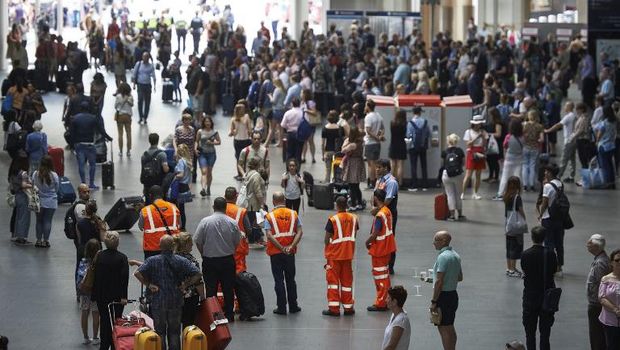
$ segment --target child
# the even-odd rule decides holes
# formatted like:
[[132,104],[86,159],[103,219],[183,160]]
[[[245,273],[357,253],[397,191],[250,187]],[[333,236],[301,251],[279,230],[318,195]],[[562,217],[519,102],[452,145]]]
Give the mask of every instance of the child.
[[301,196],[303,192],[304,181],[298,172],[298,166],[296,161],[294,158],[287,161],[287,171],[282,176],[281,185],[284,190],[286,205],[287,208],[292,209],[298,212],[300,206],[301,200]]
[[[505,205],[505,217],[506,223],[513,211],[516,211],[515,215],[521,215],[521,219],[526,223],[526,219],[521,196],[521,182],[518,176],[511,176],[508,180],[505,192],[503,194],[503,198]],[[521,255],[523,251],[523,235],[525,232],[520,233],[510,232],[512,233],[506,232],[506,250],[507,266],[506,275],[509,277],[523,278],[523,273],[516,268],[516,261],[521,258]],[[525,231],[527,231],[527,227],[526,225]]]
[[[86,244],[84,250],[84,258],[80,261],[77,272],[76,285],[80,305],[81,315],[81,326],[84,338],[83,344],[86,345],[91,344],[96,345],[100,343],[98,336],[100,318],[97,304],[90,299],[90,292],[84,291],[81,285],[90,267],[94,262],[98,253],[101,249],[101,245],[99,241],[95,239],[90,239]],[[92,312],[93,324],[93,339],[89,338],[88,331],[88,318],[89,312]]]

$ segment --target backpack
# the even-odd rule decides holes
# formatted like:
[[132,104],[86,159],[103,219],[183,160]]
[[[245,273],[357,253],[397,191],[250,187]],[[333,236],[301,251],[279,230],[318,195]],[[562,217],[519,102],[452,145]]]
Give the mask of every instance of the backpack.
[[410,122],[414,130],[412,137],[413,139],[413,148],[418,149],[426,149],[428,146],[428,142],[429,133],[427,124],[429,122],[425,119],[422,127],[418,128],[415,122],[412,119]]
[[14,154],[21,150],[25,150],[26,140],[28,132],[24,128],[16,132],[8,134],[7,139],[6,147],[6,151],[10,154]]
[[75,215],[75,208],[77,204],[84,204],[84,201],[77,201],[71,205],[68,209],[65,214],[64,223],[64,231],[67,239],[73,240],[77,239],[77,229],[76,227],[77,223],[77,219]]
[[556,192],[555,198],[551,204],[548,209],[549,214],[551,219],[556,220],[561,219],[559,220],[564,220],[564,218],[568,217],[570,208],[570,204],[568,199],[563,190],[563,185],[559,188],[551,182],[548,183],[553,187]]
[[312,134],[313,130],[313,128],[308,121],[305,116],[305,110],[302,115],[302,119],[301,122],[298,127],[296,136],[297,136],[298,141],[303,142],[304,142],[309,139],[309,138]]
[[148,151],[145,151],[142,158],[142,164],[140,178],[140,183],[147,185],[160,185],[162,182],[162,174],[163,172],[160,164],[157,158],[160,153],[164,151],[158,150],[151,155],[149,155]]
[[463,173],[463,160],[461,156],[456,152],[456,147],[454,149],[446,153],[445,162],[444,166],[447,173],[449,177],[454,177],[459,175]]

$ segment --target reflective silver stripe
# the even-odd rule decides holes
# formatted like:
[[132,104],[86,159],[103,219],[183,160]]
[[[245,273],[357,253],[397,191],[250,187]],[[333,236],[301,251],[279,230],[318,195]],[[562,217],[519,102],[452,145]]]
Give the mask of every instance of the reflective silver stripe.
[[180,212],[176,206],[177,205],[173,205],[173,224],[171,228],[174,230],[178,230],[177,215],[178,212],[180,216]]
[[276,219],[272,211],[269,215],[271,218],[271,223],[272,229],[275,233],[274,238],[279,236],[280,234]]
[[294,235],[293,231],[294,231],[295,224],[297,219],[296,220],[296,215],[294,210],[290,209],[291,220],[290,225],[289,232],[289,236],[293,236]]
[[340,306],[340,302],[328,302],[328,306],[333,306],[338,307]]
[[148,206],[146,207],[147,217],[151,229],[149,230],[145,230],[145,233],[156,232],[150,230],[154,230],[155,227],[150,206]]
[[342,304],[342,306],[346,309],[348,309],[353,308],[353,304]]
[[375,281],[376,280],[379,280],[388,279],[389,275],[390,274],[382,274],[384,275],[380,275],[374,276]]
[[149,230],[144,230],[144,233],[150,233],[161,232],[165,232],[167,231],[165,227],[155,227],[157,228],[147,229]]
[[277,222],[273,213],[273,212],[269,213],[270,218],[271,216],[272,224],[272,228],[275,233],[274,238],[283,237],[290,237],[295,236],[294,228],[296,220],[295,211],[290,209],[291,213],[291,221],[289,229],[289,231],[285,233],[280,233],[277,223]]
[[384,266],[380,267],[373,267],[374,272],[375,271],[379,271],[379,272],[383,271],[387,271],[388,270],[388,266]]
[[342,228],[338,215],[335,215],[334,218],[337,228],[338,239],[336,240],[342,240],[343,236]]
[[341,287],[341,290],[344,292],[352,292],[353,289],[350,287]]
[[235,219],[236,222],[239,227],[239,221],[241,216],[241,212],[242,212],[241,208],[237,208],[237,213]]
[[338,285],[331,285],[331,284],[327,286],[329,290],[330,289],[338,289]]
[[355,242],[355,237],[349,236],[350,237],[345,237],[334,240],[333,240],[329,243],[333,244],[336,244],[348,241]]
[[344,237],[343,236],[342,228],[341,223],[337,215],[335,215],[334,218],[338,235],[338,239],[330,239],[330,244],[336,244],[349,241],[351,242],[355,242],[355,235],[356,219],[354,215],[353,219],[353,231],[352,236]]

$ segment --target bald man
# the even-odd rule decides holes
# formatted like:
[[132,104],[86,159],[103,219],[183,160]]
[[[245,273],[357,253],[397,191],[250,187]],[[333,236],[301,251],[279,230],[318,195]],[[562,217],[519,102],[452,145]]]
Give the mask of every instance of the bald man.
[[163,235],[160,240],[161,254],[147,258],[133,275],[147,288],[151,302],[151,309],[155,330],[162,339],[162,349],[180,349],[181,321],[183,302],[183,292],[186,288],[198,282],[202,276],[200,270],[189,260],[173,253],[174,245],[174,238],[170,235]]
[[439,250],[439,254],[433,268],[433,280],[434,286],[430,309],[434,311],[438,308],[441,310],[442,316],[438,329],[442,342],[444,350],[454,350],[456,346],[457,337],[454,325],[455,314],[458,307],[458,295],[456,290],[458,282],[463,281],[460,256],[450,247],[451,235],[446,231],[439,231],[434,235],[433,244],[436,250]]

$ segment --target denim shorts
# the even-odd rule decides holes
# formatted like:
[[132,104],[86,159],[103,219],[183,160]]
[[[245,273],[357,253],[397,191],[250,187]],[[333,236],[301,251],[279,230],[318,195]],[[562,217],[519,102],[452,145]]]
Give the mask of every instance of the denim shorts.
[[201,153],[198,159],[199,164],[200,168],[209,167],[213,167],[217,157],[215,152],[211,152],[209,153]]

